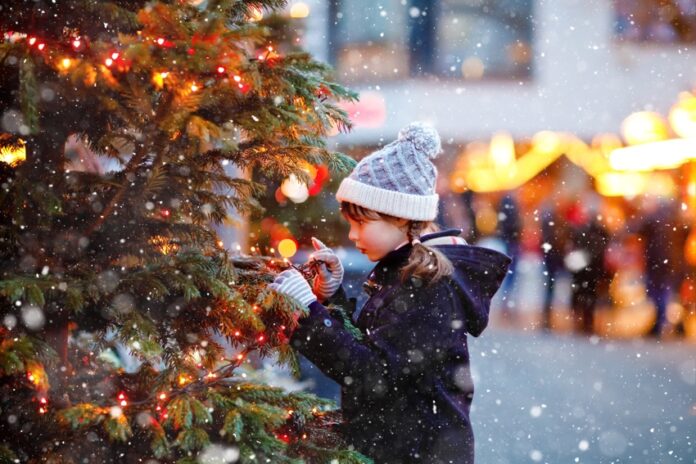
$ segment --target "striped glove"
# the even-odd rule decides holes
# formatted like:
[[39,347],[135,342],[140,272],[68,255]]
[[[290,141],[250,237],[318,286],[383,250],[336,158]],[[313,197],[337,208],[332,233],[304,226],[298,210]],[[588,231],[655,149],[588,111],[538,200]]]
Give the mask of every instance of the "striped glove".
[[307,307],[312,303],[318,299],[313,293],[308,283],[302,275],[302,274],[295,269],[291,268],[284,271],[277,275],[273,283],[268,286],[277,292],[282,293],[295,299],[301,303],[302,305]]
[[313,290],[319,301],[324,302],[336,292],[340,287],[342,283],[344,275],[344,269],[341,262],[334,252],[320,241],[312,236],[312,241],[315,251],[309,256],[308,263],[316,262],[316,268],[317,272],[313,284]]

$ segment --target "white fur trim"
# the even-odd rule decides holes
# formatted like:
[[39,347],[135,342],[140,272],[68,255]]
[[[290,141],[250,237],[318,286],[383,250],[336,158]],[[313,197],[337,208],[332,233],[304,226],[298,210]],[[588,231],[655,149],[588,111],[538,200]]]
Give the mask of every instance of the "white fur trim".
[[386,214],[405,219],[421,221],[431,221],[437,218],[439,194],[428,195],[406,194],[406,193],[383,189],[359,182],[347,176],[342,181],[336,194],[336,198],[339,202],[344,201],[350,202],[366,208]]

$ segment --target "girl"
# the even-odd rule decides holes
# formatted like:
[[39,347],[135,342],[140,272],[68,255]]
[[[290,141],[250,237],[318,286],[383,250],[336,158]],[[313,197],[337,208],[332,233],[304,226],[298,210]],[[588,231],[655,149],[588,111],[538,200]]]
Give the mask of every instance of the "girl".
[[469,413],[473,390],[467,346],[467,333],[478,337],[487,325],[490,300],[500,285],[510,261],[507,256],[491,250],[470,246],[460,237],[461,229],[440,230],[433,221],[437,216],[438,196],[435,192],[437,170],[430,160],[440,153],[440,139],[435,129],[415,122],[400,132],[398,139],[362,160],[340,186],[336,196],[350,225],[349,238],[361,252],[377,264],[369,276],[366,288],[371,295],[363,308],[351,316],[364,336],[358,340],[324,306],[330,304],[347,305],[346,296],[342,287],[343,267],[333,251],[314,238],[315,251],[309,258],[319,269],[312,288],[295,268],[281,272],[271,286],[277,291],[293,297],[310,309],[291,338],[291,344],[342,387],[343,433],[349,444],[378,463],[474,463],[474,442]]

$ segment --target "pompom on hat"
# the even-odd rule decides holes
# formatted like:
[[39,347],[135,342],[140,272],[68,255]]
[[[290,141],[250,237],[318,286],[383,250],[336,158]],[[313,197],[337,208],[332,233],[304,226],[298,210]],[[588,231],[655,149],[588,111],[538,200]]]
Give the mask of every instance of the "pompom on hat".
[[413,122],[400,131],[396,140],[361,160],[348,177],[342,180],[335,197],[339,202],[346,201],[382,213],[405,219],[420,221],[432,221],[437,217],[439,197],[435,190],[437,171],[431,160],[435,159],[442,151],[440,137],[434,128],[421,122]]

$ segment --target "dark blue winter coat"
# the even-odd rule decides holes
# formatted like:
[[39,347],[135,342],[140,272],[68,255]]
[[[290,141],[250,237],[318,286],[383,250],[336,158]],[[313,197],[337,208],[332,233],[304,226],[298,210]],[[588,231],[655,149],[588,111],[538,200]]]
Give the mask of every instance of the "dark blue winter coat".
[[[490,301],[505,275],[510,259],[497,251],[466,245],[434,245],[453,262],[455,273],[429,286],[413,281],[401,284],[398,273],[407,260],[412,245],[408,244],[383,256],[369,276],[376,289],[356,318],[356,325],[364,335],[360,342],[344,328],[340,319],[331,315],[325,306],[316,301],[310,305],[310,315],[302,320],[290,341],[296,348],[326,374],[342,386],[342,410],[345,422],[343,431],[346,438],[356,449],[379,463],[474,463],[474,443],[469,411],[474,389],[469,367],[467,333],[478,337],[487,325]],[[438,237],[460,235],[462,229],[449,229],[422,236],[421,241]],[[346,304],[345,292],[341,289],[327,303]]]

